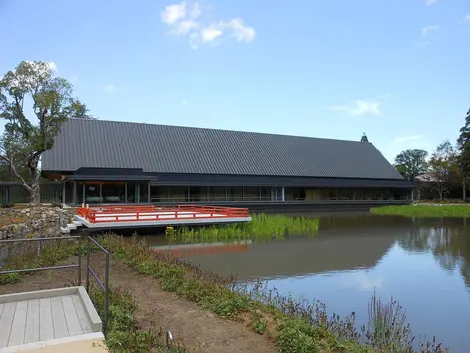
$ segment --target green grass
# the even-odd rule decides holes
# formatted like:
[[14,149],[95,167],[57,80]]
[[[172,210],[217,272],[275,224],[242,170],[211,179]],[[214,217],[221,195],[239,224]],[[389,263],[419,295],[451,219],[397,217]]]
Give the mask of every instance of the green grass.
[[[237,321],[248,326],[256,333],[274,339],[281,353],[315,352],[322,353],[374,353],[378,352],[391,353],[440,353],[448,351],[434,341],[415,339],[405,321],[405,313],[396,301],[383,303],[374,296],[369,307],[369,323],[358,331],[356,326],[354,313],[344,318],[334,315],[328,316],[325,304],[317,302],[312,303],[297,301],[290,297],[284,297],[272,290],[268,290],[263,281],[249,286],[235,282],[235,278],[224,278],[186,262],[151,252],[146,243],[135,237],[128,239],[111,235],[106,235],[99,238],[100,243],[110,251],[114,259],[121,259],[134,270],[158,280],[163,290],[175,293],[185,299],[193,302],[223,318]],[[162,352],[171,353],[184,352],[184,348],[177,347],[169,348],[163,341],[162,332],[156,330],[144,331],[139,329],[135,316],[137,306],[131,293],[124,290],[111,287],[109,314],[109,328],[106,338],[106,343],[113,352],[120,353]],[[60,242],[53,242],[37,257],[33,249],[16,255],[7,262],[8,266],[24,268],[40,264],[54,265],[77,252],[77,245],[72,242]],[[104,299],[102,292],[93,288],[90,294],[102,318],[103,316]],[[23,276],[19,276],[14,282],[24,280]]]
[[152,277],[158,280],[165,291],[174,292],[187,300],[192,301],[224,318],[243,322],[255,332],[274,339],[281,353],[315,352],[358,353],[362,352],[409,353],[415,352],[428,353],[433,352],[438,353],[447,351],[438,344],[424,340],[415,339],[404,321],[405,314],[397,302],[383,303],[373,296],[369,309],[370,323],[358,331],[355,322],[355,314],[342,319],[336,315],[329,317],[325,305],[319,302],[313,303],[300,302],[288,297],[284,297],[271,290],[267,290],[262,281],[250,286],[238,283],[232,278],[224,278],[186,262],[149,251],[147,244],[135,237],[131,239],[109,235],[100,238],[101,244],[111,252],[113,257],[121,259],[130,267],[138,272]]
[[[137,308],[137,304],[134,300],[132,293],[124,289],[116,288],[111,286],[109,292],[109,323],[105,343],[112,353],[181,353],[185,352],[184,347],[167,345],[164,332],[160,330],[140,330],[135,317]],[[93,285],[90,289],[90,296],[96,307],[101,318],[104,318],[104,295],[102,289]]]
[[[68,259],[72,256],[77,254],[78,248],[77,242],[72,240],[53,240],[49,241],[45,241],[41,246],[41,250],[38,257],[37,252],[39,243],[35,242],[24,243],[20,246],[11,249],[11,253],[3,265],[2,270],[15,270],[30,269],[42,267],[47,267],[56,265],[60,262]],[[3,284],[19,283],[27,272],[15,273],[0,275],[0,285]]]
[[[115,288],[111,286],[109,294],[109,327],[106,337],[106,345],[115,353],[180,353],[185,352],[184,347],[167,347],[164,337],[164,333],[160,330],[140,330],[134,317],[137,306],[131,293],[122,289]],[[76,241],[53,240],[43,243],[38,257],[37,250],[37,243],[28,243],[13,249],[11,254],[5,262],[3,270],[23,269],[43,267],[56,265],[78,254],[79,247]],[[104,296],[102,290],[92,286],[90,291],[90,295],[102,319],[104,315]],[[19,283],[23,281],[26,274],[30,272],[0,275],[0,285]],[[92,252],[100,250],[92,244],[91,248]],[[86,255],[86,246],[83,244],[82,255]]]
[[371,213],[382,215],[396,215],[403,216],[428,218],[453,217],[459,218],[466,217],[470,217],[470,205],[457,205],[437,204],[433,205],[425,204],[419,204],[415,205],[390,206],[374,207],[370,209]]
[[295,217],[274,214],[274,215],[259,214],[257,215],[252,215],[252,221],[245,223],[236,223],[223,226],[214,226],[195,228],[180,227],[180,228],[167,227],[165,234],[170,241],[187,242],[193,242],[223,240],[243,240],[254,239],[258,240],[279,239],[284,239],[285,237],[297,235],[306,235],[313,236],[318,232],[319,226],[319,219],[315,218]]

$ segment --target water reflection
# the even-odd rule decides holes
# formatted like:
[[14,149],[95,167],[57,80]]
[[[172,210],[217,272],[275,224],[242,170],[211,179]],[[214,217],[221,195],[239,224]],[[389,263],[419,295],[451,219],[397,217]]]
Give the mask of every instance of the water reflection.
[[414,220],[413,223],[419,224],[419,228],[413,228],[404,234],[399,241],[400,246],[406,250],[414,252],[427,252],[432,253],[438,264],[447,272],[452,273],[457,270],[463,278],[467,287],[470,288],[470,238],[466,219],[438,219],[434,220]]
[[470,321],[470,237],[465,219],[424,219],[369,215],[345,215],[340,216],[325,216],[321,218],[319,234],[314,238],[302,237],[264,243],[252,243],[244,253],[194,254],[187,258],[193,262],[223,275],[238,273],[240,280],[250,280],[260,277],[268,281],[269,286],[278,290],[281,294],[326,302],[330,311],[344,316],[355,310],[359,323],[367,320],[367,304],[374,290],[386,300],[391,296],[399,300],[402,306],[407,309],[408,319],[415,333],[435,335],[455,352],[470,352],[470,337],[467,333]]

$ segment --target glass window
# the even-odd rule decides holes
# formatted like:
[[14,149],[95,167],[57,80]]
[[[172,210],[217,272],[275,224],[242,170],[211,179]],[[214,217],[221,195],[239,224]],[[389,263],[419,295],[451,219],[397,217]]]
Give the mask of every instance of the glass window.
[[261,201],[271,201],[271,188],[269,187],[261,187],[260,194],[261,192]]
[[226,187],[224,186],[213,186],[209,187],[209,194],[208,201],[215,201],[219,202],[222,201],[226,201],[227,194],[226,193]]
[[134,182],[127,182],[127,198],[126,202],[129,203],[135,203],[136,201],[136,190],[137,184]]
[[85,202],[83,198],[83,192],[85,183],[83,182],[77,182],[76,193],[76,200],[77,204],[81,204]]
[[85,185],[85,203],[90,204],[100,204],[102,201],[100,194],[101,183],[99,182],[86,182]]
[[74,196],[74,182],[65,182],[64,184],[64,188],[63,192],[65,193],[65,203],[68,204],[73,204],[74,202],[73,198]]
[[259,201],[260,199],[260,187],[252,186],[248,186],[243,188],[243,200],[246,201]]
[[102,185],[102,193],[103,203],[125,203],[125,182],[104,182]]
[[192,202],[198,202],[207,201],[208,187],[190,187],[189,190],[189,201]]
[[140,188],[139,193],[140,193],[140,197],[139,202],[141,203],[145,203],[149,202],[149,196],[148,189],[149,191],[148,185],[149,187],[149,182],[141,182],[139,185]]
[[228,187],[227,192],[228,190],[228,200],[231,201],[243,201],[243,191],[242,187]]

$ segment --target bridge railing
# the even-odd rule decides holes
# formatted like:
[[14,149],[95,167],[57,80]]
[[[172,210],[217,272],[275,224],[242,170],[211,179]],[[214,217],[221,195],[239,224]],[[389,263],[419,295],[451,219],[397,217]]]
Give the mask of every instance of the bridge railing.
[[91,223],[129,222],[138,221],[159,221],[179,219],[199,219],[222,218],[227,218],[248,217],[248,208],[240,208],[209,206],[189,205],[180,205],[175,207],[136,206],[96,207],[89,208],[83,207],[77,209],[76,213],[87,220]]

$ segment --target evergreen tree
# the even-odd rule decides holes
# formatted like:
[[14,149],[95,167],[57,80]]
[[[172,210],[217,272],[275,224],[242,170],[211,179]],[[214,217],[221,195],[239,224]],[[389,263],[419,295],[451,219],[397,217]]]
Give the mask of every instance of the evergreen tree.
[[466,186],[470,180],[470,111],[469,109],[465,118],[465,125],[460,129],[460,133],[459,137],[457,141],[458,151],[458,159],[461,175],[461,179],[463,190],[463,197],[465,200],[465,194]]

